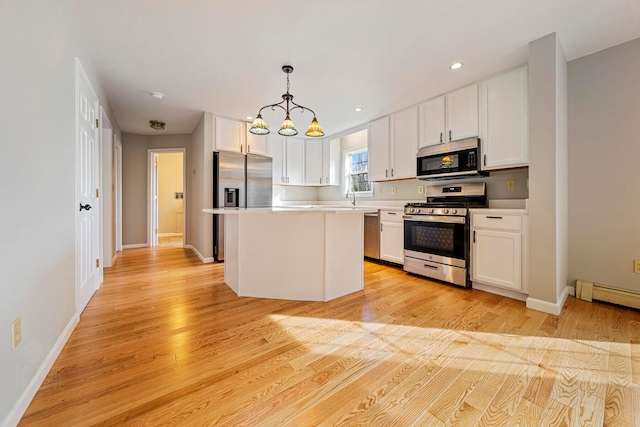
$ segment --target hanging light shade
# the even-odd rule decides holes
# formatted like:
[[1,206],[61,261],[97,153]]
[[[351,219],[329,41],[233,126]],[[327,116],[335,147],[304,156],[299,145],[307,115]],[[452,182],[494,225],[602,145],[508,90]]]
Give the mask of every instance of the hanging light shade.
[[269,133],[269,130],[261,115],[259,114],[256,118],[252,124],[252,127],[250,128],[250,132],[259,135],[265,135]]
[[254,134],[260,135],[264,135],[270,132],[261,115],[262,110],[269,107],[273,110],[277,107],[282,108],[285,112],[286,117],[278,133],[284,136],[293,136],[299,134],[290,117],[290,112],[297,108],[304,112],[304,110],[308,110],[314,114],[313,119],[305,135],[312,137],[320,137],[325,135],[322,129],[316,118],[315,112],[308,108],[297,104],[292,101],[293,97],[289,92],[290,88],[289,76],[293,71],[293,66],[286,65],[281,68],[287,74],[287,89],[286,93],[282,95],[283,100],[281,102],[265,106],[261,108],[249,131]]
[[287,115],[278,132],[280,135],[287,136],[294,136],[298,134],[298,132],[288,114]]
[[324,136],[324,131],[323,133],[322,129],[315,116],[314,117],[305,135],[311,137],[319,137]]

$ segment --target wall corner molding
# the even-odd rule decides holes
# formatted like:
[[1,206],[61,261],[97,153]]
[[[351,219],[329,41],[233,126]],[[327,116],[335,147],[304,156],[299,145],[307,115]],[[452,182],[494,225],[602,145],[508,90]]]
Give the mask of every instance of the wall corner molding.
[[205,258],[194,246],[188,244],[183,246],[185,249],[189,249],[193,251],[203,263],[212,263],[216,260],[212,257]]
[[575,288],[566,285],[561,295],[558,299],[557,303],[554,303],[529,297],[526,300],[526,307],[535,310],[558,316],[559,316],[565,303],[568,296],[575,294]]

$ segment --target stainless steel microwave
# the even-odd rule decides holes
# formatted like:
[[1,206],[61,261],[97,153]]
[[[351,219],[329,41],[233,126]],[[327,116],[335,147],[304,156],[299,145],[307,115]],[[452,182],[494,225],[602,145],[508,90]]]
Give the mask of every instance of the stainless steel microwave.
[[425,147],[420,149],[417,154],[417,178],[424,180],[437,180],[461,178],[475,176],[485,176],[489,174],[481,170],[480,164],[481,152],[480,154],[481,147],[479,138],[469,138],[467,139]]

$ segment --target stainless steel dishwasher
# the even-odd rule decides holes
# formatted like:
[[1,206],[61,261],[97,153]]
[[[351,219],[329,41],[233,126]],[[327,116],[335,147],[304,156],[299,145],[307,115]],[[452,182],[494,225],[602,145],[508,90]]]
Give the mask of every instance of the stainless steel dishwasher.
[[375,213],[364,213],[364,256],[368,258],[376,259],[376,260],[380,258],[380,221],[379,210]]

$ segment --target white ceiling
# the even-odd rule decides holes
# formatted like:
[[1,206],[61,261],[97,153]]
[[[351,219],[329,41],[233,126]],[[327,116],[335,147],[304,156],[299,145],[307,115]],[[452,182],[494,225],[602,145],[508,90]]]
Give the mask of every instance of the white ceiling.
[[[640,37],[640,0],[326,0],[322,1],[296,0],[261,1],[257,0],[143,0],[75,0],[73,11],[97,72],[121,129],[127,133],[156,134],[148,125],[150,118],[167,122],[165,133],[191,133],[203,111],[238,119],[256,115],[262,106],[280,101],[286,87],[286,76],[281,70],[282,65],[289,64],[296,68],[291,77],[291,92],[297,102],[314,110],[327,135],[334,134],[417,103],[527,61],[528,42],[557,31],[568,61]],[[312,118],[310,113],[296,110],[291,117],[300,130],[304,130]],[[284,118],[281,111],[265,110],[263,117],[271,127],[278,127]],[[465,62],[462,69],[452,72],[447,66],[456,61]],[[163,92],[166,97],[159,102],[148,94],[152,91]],[[353,112],[356,106],[364,107],[362,113]]]

